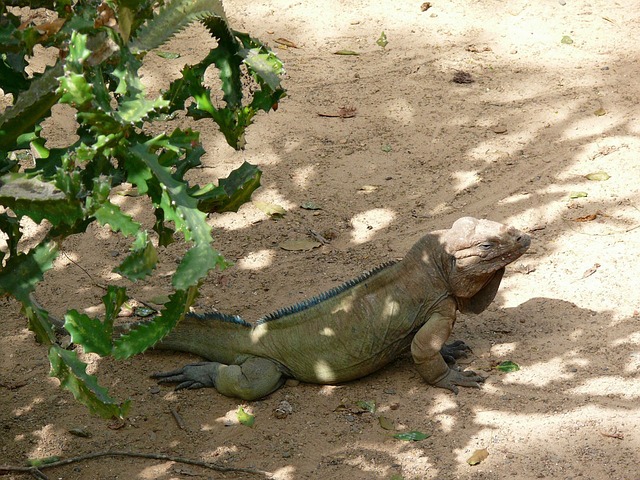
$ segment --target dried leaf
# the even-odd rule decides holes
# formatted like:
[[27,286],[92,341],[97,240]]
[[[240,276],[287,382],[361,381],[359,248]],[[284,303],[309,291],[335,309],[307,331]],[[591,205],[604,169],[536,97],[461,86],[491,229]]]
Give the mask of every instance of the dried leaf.
[[355,56],[360,55],[359,53],[352,50],[339,50],[335,52],[334,53],[334,54],[339,55],[353,55]]
[[282,207],[278,205],[266,202],[258,201],[251,202],[260,210],[264,213],[270,217],[275,218],[280,218],[286,214],[286,210]]
[[279,245],[283,250],[292,251],[306,251],[311,250],[318,247],[322,245],[320,242],[314,240],[308,239],[299,239],[297,240],[288,240],[281,243]]
[[382,416],[381,415],[378,419],[380,427],[386,430],[395,430],[395,426],[393,422],[393,421],[386,417]]
[[365,185],[360,188],[357,190],[366,193],[371,193],[377,190],[378,188],[377,186],[371,185]]
[[594,274],[601,265],[599,263],[595,263],[592,267],[585,271],[582,277],[583,279],[588,277]]
[[477,465],[486,459],[489,455],[489,454],[486,448],[484,449],[480,449],[475,451],[472,455],[472,456],[467,459],[467,463],[472,466]]
[[584,177],[588,179],[588,180],[595,181],[605,181],[609,179],[611,177],[606,172],[602,171],[597,171],[599,172],[594,172],[589,174]]
[[292,48],[299,48],[295,43],[285,38],[278,38],[274,40],[276,43]]
[[430,437],[432,435],[427,434],[417,431],[409,431],[411,432],[406,432],[393,435],[393,437],[400,440],[409,441],[420,441]]
[[624,438],[624,434],[617,432],[610,433],[599,431],[599,433],[603,436],[610,438],[618,439],[619,440],[623,440]]
[[428,10],[428,9],[432,7],[432,6],[431,2],[425,2],[421,4],[421,11],[424,12]]
[[594,115],[599,116],[603,116],[607,113],[605,109],[601,107],[601,108],[598,109],[594,111]]
[[574,220],[577,222],[587,222],[595,220],[597,218],[597,214],[592,214],[580,217],[579,217]]
[[514,372],[520,370],[520,369],[519,365],[514,362],[510,361],[504,361],[494,367],[496,369],[502,372],[508,373],[510,372]]
[[255,416],[245,411],[242,406],[239,406],[239,408],[237,412],[237,418],[240,423],[244,425],[252,428],[255,422]]

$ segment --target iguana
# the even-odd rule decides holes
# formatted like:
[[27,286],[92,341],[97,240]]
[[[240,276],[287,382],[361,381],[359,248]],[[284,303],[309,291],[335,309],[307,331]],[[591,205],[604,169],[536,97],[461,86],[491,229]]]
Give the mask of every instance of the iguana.
[[163,383],[178,383],[177,388],[213,387],[224,395],[249,400],[261,398],[278,389],[288,377],[310,383],[335,384],[363,377],[385,366],[410,347],[417,370],[427,383],[457,392],[457,386],[476,387],[485,379],[471,371],[462,371],[455,366],[455,359],[468,347],[461,341],[445,346],[456,319],[456,311],[478,313],[486,309],[495,297],[506,266],[521,256],[530,246],[530,237],[514,228],[491,221],[465,217],[456,221],[450,229],[431,232],[421,238],[400,261],[385,264],[322,294],[264,316],[253,326],[240,318],[216,313],[203,315],[189,314],[156,348],[194,353],[210,361],[186,366],[178,370],[152,375]]

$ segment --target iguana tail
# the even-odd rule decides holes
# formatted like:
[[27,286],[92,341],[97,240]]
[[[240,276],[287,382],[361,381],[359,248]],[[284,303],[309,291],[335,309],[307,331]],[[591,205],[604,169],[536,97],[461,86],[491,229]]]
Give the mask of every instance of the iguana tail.
[[197,314],[189,313],[184,318],[172,332],[154,347],[158,349],[180,351],[196,354],[208,360],[228,364],[236,364],[242,361],[246,356],[254,353],[253,343],[251,339],[251,325],[239,317],[216,313]]

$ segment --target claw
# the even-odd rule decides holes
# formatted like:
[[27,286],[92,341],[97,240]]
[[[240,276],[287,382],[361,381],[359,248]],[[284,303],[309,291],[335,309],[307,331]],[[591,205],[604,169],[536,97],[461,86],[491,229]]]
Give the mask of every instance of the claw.
[[476,388],[480,388],[485,379],[472,371],[461,371],[453,369],[449,369],[448,373],[440,380],[433,385],[435,386],[447,389],[451,391],[457,395],[459,390],[457,386]]

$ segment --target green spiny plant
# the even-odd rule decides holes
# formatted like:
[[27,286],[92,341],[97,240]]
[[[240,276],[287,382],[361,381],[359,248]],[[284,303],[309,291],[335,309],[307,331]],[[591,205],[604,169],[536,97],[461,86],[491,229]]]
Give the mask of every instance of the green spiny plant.
[[[279,81],[283,70],[281,61],[258,40],[230,28],[221,1],[211,0],[76,0],[10,0],[0,3],[0,88],[14,100],[0,116],[0,229],[6,240],[6,248],[0,251],[0,293],[19,300],[38,341],[48,346],[51,375],[92,411],[104,417],[125,417],[130,402],[119,403],[89,374],[75,351],[60,347],[48,312],[34,301],[32,293],[52,266],[65,238],[85,231],[93,221],[133,240],[130,253],[114,271],[134,282],[151,276],[158,261],[158,249],[174,241],[177,232],[189,246],[172,276],[173,293],[157,317],[123,336],[114,336],[114,321],[127,298],[126,288],[110,285],[104,298],[104,318],[92,318],[73,309],[66,313],[64,326],[74,342],[86,351],[122,359],[140,353],[158,342],[178,323],[195,300],[200,282],[214,269],[228,265],[212,245],[212,234],[205,217],[212,212],[235,211],[260,184],[260,170],[247,162],[216,185],[192,185],[184,178],[188,171],[199,166],[204,153],[197,131],[176,128],[169,134],[151,135],[149,125],[160,122],[166,127],[175,113],[182,111],[195,119],[212,118],[232,148],[244,148],[244,134],[257,112],[275,110],[284,93]],[[179,78],[155,98],[150,98],[138,73],[146,55],[193,22],[202,22],[217,43],[197,65],[185,65]],[[78,140],[63,148],[47,148],[41,125],[56,104],[66,104],[75,110]],[[126,183],[150,198],[156,220],[152,234],[110,200],[114,188]],[[27,75],[27,68],[37,46],[56,48],[56,63],[40,74]],[[21,248],[25,216],[47,228],[43,240],[26,251]],[[213,64],[219,73],[224,101],[216,103],[204,80],[204,73]],[[58,18],[42,23],[23,21],[16,6],[43,9]],[[250,94],[243,93],[243,78],[254,83]],[[31,151],[36,153],[35,166],[26,166]]]

